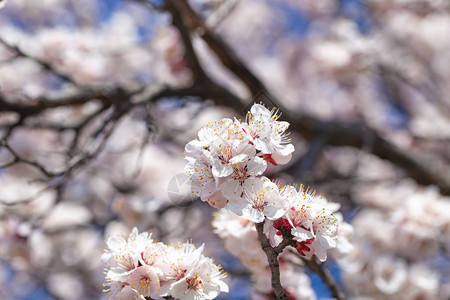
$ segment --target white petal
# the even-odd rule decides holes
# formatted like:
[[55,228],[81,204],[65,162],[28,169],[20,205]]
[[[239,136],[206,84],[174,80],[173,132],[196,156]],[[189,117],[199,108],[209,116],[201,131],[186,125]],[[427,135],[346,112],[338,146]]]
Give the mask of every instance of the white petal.
[[220,161],[219,160],[215,160],[212,164],[212,172],[214,176],[219,177],[224,177],[228,176],[233,173],[233,168],[228,164],[224,164]]
[[220,185],[220,189],[225,198],[226,198],[231,201],[233,201],[236,199],[241,198],[241,193],[242,195],[243,190],[242,186],[238,183],[240,182],[232,179],[227,180],[227,181]]
[[257,150],[261,151],[261,153],[266,154],[271,154],[272,152],[272,148],[265,142],[260,139],[255,139],[253,142]]
[[197,159],[200,159],[202,155],[202,149],[205,144],[197,140],[192,140],[194,141],[190,141],[185,147],[185,152],[184,154],[185,156],[189,161]]
[[285,213],[285,209],[281,207],[271,206],[266,206],[264,210],[264,214],[268,219],[275,220],[281,218]]
[[270,118],[271,116],[271,112],[264,106],[260,104],[255,104],[251,107],[250,111],[252,115],[262,115]]
[[249,156],[246,154],[241,154],[234,156],[231,160],[230,158],[230,163],[234,164],[242,162],[249,159]]
[[320,246],[320,244],[315,242],[314,241],[313,245],[315,249],[315,253],[316,255],[319,259],[322,262],[326,261],[327,257],[327,254],[325,249]]
[[200,193],[200,196],[202,201],[206,201],[208,197],[209,197],[217,191],[217,189],[214,181],[210,181],[204,185]]
[[295,240],[300,241],[304,241],[313,238],[314,236],[311,232],[311,231],[304,229],[300,227],[296,227],[292,228],[291,232],[294,237],[296,237]]
[[267,166],[267,162],[263,159],[260,157],[255,157],[248,163],[247,167],[248,169],[248,173],[254,176],[256,176],[260,175],[266,170]]
[[337,244],[336,240],[329,236],[323,235],[319,235],[316,237],[320,244],[320,245],[326,249],[335,248]]
[[111,250],[114,252],[119,252],[126,244],[126,240],[121,237],[113,236],[112,236],[108,238],[107,243],[108,246],[110,250]]
[[223,195],[220,190],[217,190],[216,192],[209,197],[208,197],[206,201],[212,206],[218,209],[224,208],[226,205],[228,201]]
[[264,216],[263,212],[260,211],[252,208],[249,206],[247,206],[243,208],[242,212],[242,216],[251,221],[257,223],[263,222],[264,220]]
[[248,202],[241,198],[237,198],[239,199],[234,199],[229,201],[226,206],[227,210],[228,209],[239,216],[242,216],[243,214],[243,210],[248,204]]

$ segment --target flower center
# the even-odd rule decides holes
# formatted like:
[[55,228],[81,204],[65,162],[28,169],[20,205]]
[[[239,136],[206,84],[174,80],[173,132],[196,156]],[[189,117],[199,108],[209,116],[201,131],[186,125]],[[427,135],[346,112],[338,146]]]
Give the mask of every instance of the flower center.
[[248,168],[247,165],[242,166],[240,167],[236,164],[233,166],[234,172],[231,177],[235,180],[240,181],[241,183],[245,181],[246,179],[250,177],[250,175],[246,172],[248,172]]
[[252,204],[252,208],[262,212],[263,211],[265,206],[267,206],[268,203],[265,198],[264,192],[262,189],[259,194],[256,194],[253,200]]
[[186,279],[187,285],[188,283],[188,288],[194,290],[198,290],[202,288],[203,284],[203,282],[200,276],[196,275],[194,276],[192,276]]
[[230,159],[233,157],[232,151],[232,147],[230,146],[224,146],[223,148],[221,144],[220,147],[218,157],[222,164],[228,164]]

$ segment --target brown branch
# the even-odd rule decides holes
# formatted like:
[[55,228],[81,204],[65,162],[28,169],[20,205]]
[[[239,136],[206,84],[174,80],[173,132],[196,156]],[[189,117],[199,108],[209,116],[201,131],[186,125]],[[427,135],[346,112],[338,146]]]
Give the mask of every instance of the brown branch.
[[314,118],[291,113],[286,109],[281,106],[280,101],[270,94],[264,84],[245,65],[242,61],[228,45],[216,34],[209,29],[199,15],[189,4],[187,0],[178,0],[179,5],[178,8],[182,10],[184,15],[188,16],[191,30],[197,33],[207,44],[220,60],[224,66],[230,70],[233,74],[246,84],[254,97],[262,92],[266,93],[277,105],[284,113],[284,119],[291,124],[291,128],[303,136],[306,140],[311,141],[324,134],[330,135],[327,141],[327,145],[338,146],[349,146],[359,148],[363,148],[367,136],[373,137],[373,146],[371,150],[374,155],[387,160],[406,171],[406,173],[420,184],[427,185],[433,184],[438,186],[444,195],[450,195],[450,175],[443,174],[429,163],[419,156],[398,148],[377,134],[374,130],[363,126],[330,121],[324,122]]
[[270,269],[272,274],[271,281],[272,287],[276,297],[276,299],[289,299],[284,289],[281,284],[278,257],[279,252],[277,252],[277,249],[272,247],[269,240],[263,232],[264,222],[260,223],[255,223],[256,228],[258,236],[258,240],[261,245],[262,249],[265,253],[267,257]]
[[216,28],[228,17],[229,17],[233,10],[238,6],[239,2],[238,0],[226,0],[220,5],[218,9],[213,12],[208,18],[206,22],[207,27],[210,28]]
[[[327,270],[324,269],[316,260],[315,256],[309,259],[306,258],[291,249],[290,252],[294,254],[300,258],[310,270],[316,273],[320,276],[323,281],[328,287],[332,293],[334,298],[341,300],[345,298],[343,293],[336,284],[334,280]],[[281,231],[283,238],[282,242],[278,246],[273,248],[278,255],[280,253],[288,246],[296,247],[297,242],[294,238],[289,229],[282,229]]]
[[8,162],[1,165],[0,164],[0,168],[7,168],[17,163],[23,163],[31,166],[37,169],[42,172],[45,176],[50,177],[54,175],[54,174],[36,161],[27,159],[23,157],[19,154],[10,146],[6,140],[1,140],[0,143],[0,147],[4,147],[13,157],[11,161]]
[[21,102],[13,100],[9,101],[0,94],[0,112],[4,111],[15,112],[22,116],[29,116],[38,114],[45,110],[58,107],[84,104],[94,99],[105,102],[111,99],[117,92],[113,91],[109,92],[102,91],[84,91],[53,94],[44,96],[31,100],[31,104],[17,104]]
[[319,264],[314,256],[309,259],[297,254],[298,258],[299,256],[305,264],[310,270],[319,275],[319,276],[322,280],[327,286],[335,299],[340,300],[345,299],[343,292],[342,292],[333,279],[328,270],[322,268],[321,264]]
[[264,86],[254,74],[245,66],[241,60],[229,46],[217,35],[207,27],[202,19],[189,4],[186,0],[178,0],[179,6],[178,6],[189,19],[189,23],[192,31],[197,33],[207,44],[220,60],[224,66],[234,73],[240,80],[246,84],[254,96],[261,92],[266,90]]
[[178,30],[180,34],[185,50],[186,58],[190,66],[194,76],[194,80],[206,80],[207,76],[200,63],[196,53],[193,47],[191,35],[189,28],[185,21],[189,20],[183,15],[182,10],[179,9],[179,0],[166,0],[164,7],[172,16],[172,23]]
[[[45,190],[52,188],[57,189],[66,183],[71,177],[74,172],[80,168],[85,166],[99,155],[102,151],[114,129],[118,121],[135,107],[144,106],[165,97],[179,97],[190,96],[199,97],[203,99],[228,96],[233,97],[233,94],[228,95],[226,90],[215,84],[197,83],[191,86],[179,88],[173,88],[169,86],[158,84],[149,84],[146,89],[139,89],[131,92],[127,92],[119,88],[111,92],[103,92],[102,97],[102,107],[73,126],[67,126],[51,128],[58,131],[71,130],[75,130],[76,133],[68,153],[71,158],[64,169],[56,172],[48,170],[37,161],[27,159],[22,157],[9,146],[6,139],[2,140],[0,146],[5,147],[12,156],[12,160],[4,163],[0,167],[5,168],[10,167],[17,163],[25,163],[39,170],[45,175],[48,186]],[[80,97],[76,98],[65,98],[57,100],[44,99],[39,106],[26,105],[6,104],[7,111],[19,112],[21,119],[9,126],[11,127],[23,126],[23,120],[28,117],[42,112],[47,109],[62,106],[68,106],[78,104],[82,104],[90,100],[89,97]],[[74,153],[75,148],[79,134],[94,118],[99,117],[99,113],[102,112],[112,106],[112,112],[106,117],[95,131],[91,135],[87,143],[79,153]],[[15,203],[21,203],[33,201],[36,197],[31,198],[14,202]],[[231,99],[237,104],[241,101],[236,97]],[[52,127],[53,124],[44,124],[43,127]],[[2,99],[0,97],[0,108]]]

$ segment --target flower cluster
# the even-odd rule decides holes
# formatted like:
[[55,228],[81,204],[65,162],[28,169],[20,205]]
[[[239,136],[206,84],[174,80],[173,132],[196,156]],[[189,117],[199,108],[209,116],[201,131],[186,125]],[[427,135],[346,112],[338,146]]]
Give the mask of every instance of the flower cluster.
[[188,143],[185,148],[185,158],[189,161],[184,170],[191,178],[192,192],[214,207],[221,208],[226,206],[237,214],[242,215],[244,210],[249,213],[248,205],[261,212],[267,208],[273,214],[272,201],[266,197],[265,193],[258,193],[262,187],[264,191],[275,190],[270,181],[260,177],[267,168],[267,162],[277,165],[289,162],[294,148],[286,132],[289,123],[276,120],[280,117],[275,109],[270,111],[262,105],[255,103],[248,114],[245,121],[225,119],[215,123],[210,123],[198,132],[199,139]]
[[325,261],[327,257],[326,250],[328,249],[335,248],[337,244],[336,240],[338,231],[337,220],[333,213],[340,207],[336,204],[327,202],[325,198],[316,196],[314,192],[306,189],[301,184],[298,190],[294,187],[289,185],[281,188],[280,193],[285,200],[288,207],[285,216],[274,221],[273,227],[277,230],[276,234],[281,236],[291,234],[297,242],[296,249],[303,256],[309,257],[315,254],[321,261]]
[[107,270],[106,277],[105,291],[110,295],[109,299],[145,299],[145,297],[163,297],[170,296],[177,299],[212,299],[216,297],[222,292],[228,292],[228,285],[221,280],[227,275],[221,271],[221,267],[215,264],[211,258],[206,257],[202,254],[203,246],[196,248],[192,243],[178,243],[178,245],[167,245],[153,241],[150,234],[145,232],[138,235],[138,231],[135,227],[126,241],[123,237],[110,237],[107,241],[108,249],[102,258]]
[[193,193],[216,208],[225,208],[251,222],[260,223],[267,219],[273,221],[274,232],[280,236],[293,238],[297,243],[296,249],[301,255],[309,257],[315,254],[322,262],[327,258],[326,250],[337,247],[338,220],[333,214],[340,207],[336,204],[330,203],[324,198],[316,195],[301,185],[297,190],[293,185],[281,186],[263,175],[269,162],[275,165],[289,162],[294,148],[287,136],[286,129],[290,126],[288,122],[276,121],[279,117],[277,109],[270,111],[262,105],[254,104],[243,123],[239,120],[224,119],[214,124],[210,123],[198,132],[199,139],[189,142],[185,149],[185,156],[188,161],[184,171],[190,175]]

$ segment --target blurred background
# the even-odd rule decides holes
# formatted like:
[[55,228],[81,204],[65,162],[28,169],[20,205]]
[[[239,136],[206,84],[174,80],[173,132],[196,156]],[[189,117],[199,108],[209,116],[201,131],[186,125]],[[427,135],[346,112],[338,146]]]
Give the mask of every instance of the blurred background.
[[[296,148],[290,164],[268,169],[270,178],[307,184],[332,201],[340,204],[344,220],[352,225],[342,233],[350,245],[324,263],[348,299],[450,299],[450,2],[446,0],[152,0],[2,0],[0,14],[0,299],[104,299],[101,255],[108,235],[128,234],[133,227],[152,232],[154,239],[168,243],[191,238],[196,244],[206,243],[205,253],[215,258],[229,274],[230,294],[221,294],[220,299],[271,299],[257,292],[247,269],[226,250],[210,225],[214,209],[191,196],[184,174],[183,145],[195,138],[200,127],[224,117],[241,117],[254,101],[281,108],[281,120],[289,121],[292,141]],[[297,299],[329,299],[332,294],[318,276],[302,266],[297,266],[305,293]]]

